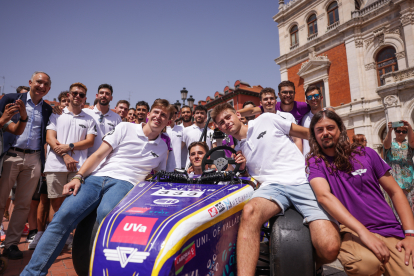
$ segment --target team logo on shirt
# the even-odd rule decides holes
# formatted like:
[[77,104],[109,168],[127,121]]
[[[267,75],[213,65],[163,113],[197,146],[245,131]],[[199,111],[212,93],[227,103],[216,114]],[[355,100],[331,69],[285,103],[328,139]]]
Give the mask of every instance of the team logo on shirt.
[[258,135],[257,139],[263,138],[266,133],[266,131],[264,131]]
[[352,175],[356,176],[357,175],[363,176],[361,175],[365,173],[366,173],[367,169],[361,169],[357,170],[353,172],[352,171]]
[[155,153],[156,152],[151,151],[152,156],[156,158],[160,156]]
[[94,131],[97,132],[97,126],[95,124],[94,129]]
[[113,134],[115,130],[115,129],[112,130],[108,132],[108,133],[103,136],[102,140],[106,138],[108,136]]
[[177,133],[177,137],[182,137],[182,135],[178,135]]
[[81,124],[78,125],[83,128],[87,128],[85,125]]
[[111,123],[108,122],[107,124],[110,126],[115,127],[115,125]]

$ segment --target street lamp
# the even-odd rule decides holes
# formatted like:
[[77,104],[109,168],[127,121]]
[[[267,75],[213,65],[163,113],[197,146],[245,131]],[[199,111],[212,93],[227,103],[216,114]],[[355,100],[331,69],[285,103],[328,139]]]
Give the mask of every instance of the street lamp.
[[190,97],[187,99],[188,103],[189,106],[191,110],[193,110],[194,102],[195,100],[192,96],[191,94]]
[[185,101],[187,98],[188,92],[185,87],[180,91],[181,93],[181,98],[183,101],[183,105],[185,105]]
[[181,108],[181,102],[180,104],[179,100],[178,100],[173,104],[178,107],[179,111]]

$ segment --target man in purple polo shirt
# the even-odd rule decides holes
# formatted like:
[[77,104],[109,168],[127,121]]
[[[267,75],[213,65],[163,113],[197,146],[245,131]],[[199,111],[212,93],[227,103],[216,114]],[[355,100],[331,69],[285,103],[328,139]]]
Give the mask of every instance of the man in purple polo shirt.
[[260,94],[261,100],[261,106],[256,107],[244,108],[238,111],[241,115],[243,117],[255,115],[268,112],[273,112],[270,109],[272,105],[275,105],[274,109],[283,112],[291,113],[294,117],[296,121],[296,124],[300,124],[302,119],[311,109],[307,103],[303,102],[294,101],[295,95],[295,87],[293,82],[289,81],[282,81],[278,86],[280,102],[276,102],[277,96],[273,100],[269,98],[269,100],[263,99],[262,92],[268,88],[264,88]]
[[[342,241],[338,258],[344,267],[347,275],[414,275],[414,262],[409,263],[414,251],[414,218],[407,200],[403,192],[389,172],[390,168],[379,156],[375,151],[370,148],[350,145],[345,126],[339,116],[335,112],[324,110],[315,114],[310,125],[310,150],[307,162],[310,183],[318,201],[327,212],[341,224],[341,237]],[[402,222],[401,226],[383,196],[380,186],[388,193]]]

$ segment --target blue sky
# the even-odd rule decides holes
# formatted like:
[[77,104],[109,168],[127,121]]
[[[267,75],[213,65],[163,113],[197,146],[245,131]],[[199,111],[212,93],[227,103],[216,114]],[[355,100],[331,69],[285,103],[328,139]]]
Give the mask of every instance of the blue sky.
[[130,99],[133,105],[140,100],[145,100],[151,103],[157,98],[165,98],[173,102],[180,98],[180,90],[185,86],[197,101],[213,95],[217,91],[222,92],[225,85],[233,86],[234,82],[239,79],[253,85],[276,88],[280,80],[279,68],[273,60],[279,56],[278,26],[271,18],[277,13],[278,0],[221,0],[202,1],[196,0],[74,1],[24,1],[14,0],[0,2],[0,86],[5,81],[5,93],[13,93],[18,85],[27,85],[32,73],[37,70],[44,71],[50,74],[52,79],[52,87],[46,99],[52,100],[62,91],[68,89],[71,83],[82,82],[88,87],[88,102],[92,102],[99,84],[108,83],[114,86],[114,98],[111,107],[120,99]]

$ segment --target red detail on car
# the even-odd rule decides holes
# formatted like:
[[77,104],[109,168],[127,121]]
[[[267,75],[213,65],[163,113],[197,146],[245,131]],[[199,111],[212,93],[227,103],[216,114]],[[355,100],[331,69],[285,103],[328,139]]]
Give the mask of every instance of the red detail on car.
[[113,242],[133,244],[146,245],[150,234],[152,229],[158,218],[141,217],[131,216],[126,216],[120,223],[116,229],[110,241]]
[[218,212],[217,208],[213,206],[214,207],[209,208],[208,211],[211,217],[213,217],[217,215],[218,213]]

